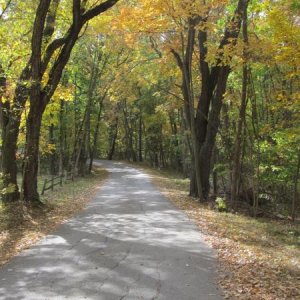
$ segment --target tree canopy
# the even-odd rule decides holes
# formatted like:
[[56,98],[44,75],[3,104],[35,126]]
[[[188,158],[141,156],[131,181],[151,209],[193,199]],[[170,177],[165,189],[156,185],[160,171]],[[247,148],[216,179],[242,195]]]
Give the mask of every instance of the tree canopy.
[[[251,214],[255,216],[263,209],[295,218],[299,205],[300,129],[300,101],[299,82],[300,44],[299,3],[294,0],[264,1],[233,0],[181,1],[173,0],[137,1],[51,0],[29,1],[0,0],[0,63],[2,197],[5,202],[21,199],[28,203],[40,203],[37,185],[39,173],[58,174],[73,172],[83,175],[92,171],[92,163],[95,158],[102,158],[145,162],[157,168],[172,168],[190,179],[190,195],[204,202],[221,197],[231,209],[238,210],[241,204],[248,205]],[[18,173],[22,175],[22,183],[17,181]]]

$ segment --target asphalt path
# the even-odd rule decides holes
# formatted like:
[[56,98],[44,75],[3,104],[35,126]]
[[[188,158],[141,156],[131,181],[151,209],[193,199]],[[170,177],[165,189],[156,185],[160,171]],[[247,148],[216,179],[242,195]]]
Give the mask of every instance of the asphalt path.
[[206,245],[201,234],[187,216],[172,205],[152,184],[148,176],[143,172],[123,163],[98,161],[111,173],[107,181],[84,211],[60,226],[57,230],[29,249],[24,251],[0,269],[0,299],[10,300],[61,299],[128,300],[216,300],[223,299],[216,283],[216,262],[215,253]]

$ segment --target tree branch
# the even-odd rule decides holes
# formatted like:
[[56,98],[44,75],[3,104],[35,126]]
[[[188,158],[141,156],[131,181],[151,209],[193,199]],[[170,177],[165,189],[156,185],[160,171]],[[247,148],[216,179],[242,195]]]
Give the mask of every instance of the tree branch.
[[77,27],[81,26],[81,0],[73,0],[73,25],[75,28],[79,28]]
[[83,23],[85,23],[87,22],[98,15],[104,12],[115,5],[119,0],[108,0],[92,8],[85,13],[83,14],[82,19]]
[[11,4],[12,0],[8,0],[8,1],[5,6],[0,15],[0,19],[2,19],[2,17],[3,17],[5,13],[8,9]]
[[173,49],[171,49],[171,53],[172,53],[180,69],[183,70],[183,62],[179,54]]
[[[234,15],[229,23],[226,27],[223,39],[221,41],[219,46],[219,50],[224,48],[227,45],[231,43],[236,46],[238,36],[239,36],[243,15],[248,6],[249,0],[239,0],[237,7],[235,11]],[[217,83],[218,77],[218,76],[220,72],[220,67],[219,65],[222,61],[222,55],[217,59],[216,66],[212,68],[210,78],[214,89]]]
[[61,0],[53,0],[50,6],[50,8],[47,15],[45,28],[44,31],[44,39],[46,43],[49,42],[54,32],[55,28],[55,24],[57,12],[60,1]]
[[31,54],[32,62],[32,66],[31,70],[32,74],[32,78],[35,82],[40,80],[42,75],[41,70],[41,63],[42,47],[43,35],[46,17],[50,6],[51,0],[40,0],[39,6],[38,6],[34,23],[31,43],[32,55]]
[[44,74],[51,59],[51,58],[56,50],[63,46],[66,40],[66,38],[60,38],[55,40],[54,40],[50,43],[46,49],[45,54],[43,58],[42,65],[42,74]]

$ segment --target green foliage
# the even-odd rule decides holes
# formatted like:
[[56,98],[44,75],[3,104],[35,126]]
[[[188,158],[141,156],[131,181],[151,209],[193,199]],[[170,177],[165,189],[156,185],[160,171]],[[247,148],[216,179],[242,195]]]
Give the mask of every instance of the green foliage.
[[223,212],[227,211],[227,205],[225,199],[220,197],[217,197],[215,201],[217,210],[221,212]]

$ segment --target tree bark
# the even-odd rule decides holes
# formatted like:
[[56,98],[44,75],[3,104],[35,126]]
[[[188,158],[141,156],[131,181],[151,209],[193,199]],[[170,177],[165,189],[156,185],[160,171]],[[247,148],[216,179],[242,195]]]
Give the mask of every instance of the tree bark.
[[102,111],[103,107],[103,103],[105,96],[106,98],[106,92],[103,98],[102,98],[100,102],[99,109],[97,117],[97,121],[95,130],[94,135],[93,141],[93,145],[91,148],[90,157],[89,168],[89,172],[93,171],[92,170],[93,162],[95,156],[97,145],[98,138],[100,126],[101,120]]
[[108,160],[112,160],[115,152],[115,147],[118,134],[118,119],[117,117],[116,124],[114,126],[114,132],[112,134],[111,146],[108,154]]
[[59,175],[63,175],[64,171],[64,151],[65,153],[64,144],[64,133],[65,129],[64,122],[64,108],[65,104],[63,99],[61,99],[60,102],[59,124]]
[[138,134],[138,150],[139,162],[143,162],[143,136],[142,123],[143,125],[142,120],[142,114],[141,111],[139,117]]
[[[37,187],[38,163],[39,147],[40,127],[41,129],[42,116],[44,109],[44,107],[36,105],[32,105],[30,110],[28,116],[26,124],[26,146],[25,150],[24,171],[23,185],[24,201],[36,205],[34,204],[40,205],[39,195]],[[38,94],[36,99],[31,98],[32,101],[36,100],[38,104],[39,98]]]
[[[1,103],[1,107],[2,147],[2,159],[3,187],[10,191],[3,196],[5,202],[18,200],[20,195],[17,180],[17,143],[22,112],[28,95],[28,90],[26,86],[26,82],[30,77],[30,70],[29,63],[23,70],[19,78],[15,92],[14,98],[11,104],[9,102]],[[5,76],[4,71],[2,73],[4,77]]]
[[248,66],[246,60],[246,50],[247,52],[246,46],[248,43],[247,20],[247,11],[243,16],[243,37],[245,46],[244,47],[244,54],[243,75],[241,103],[239,113],[239,117],[238,121],[236,137],[235,142],[235,147],[234,151],[232,172],[231,181],[231,204],[234,208],[238,196],[239,190],[240,175],[241,165],[241,155],[242,137],[243,127],[245,123],[246,110],[247,106],[247,97],[248,75]]
[[18,130],[11,130],[14,129],[19,129],[19,124],[17,128],[17,126],[13,126],[12,120],[10,117],[10,103],[4,99],[6,91],[6,78],[5,71],[0,64],[0,118],[2,134],[2,148],[1,167],[3,174],[3,188],[8,190],[2,196],[3,201],[6,203],[13,201],[18,200],[19,196],[19,192],[17,182],[17,176],[16,153],[16,143],[18,134]]

